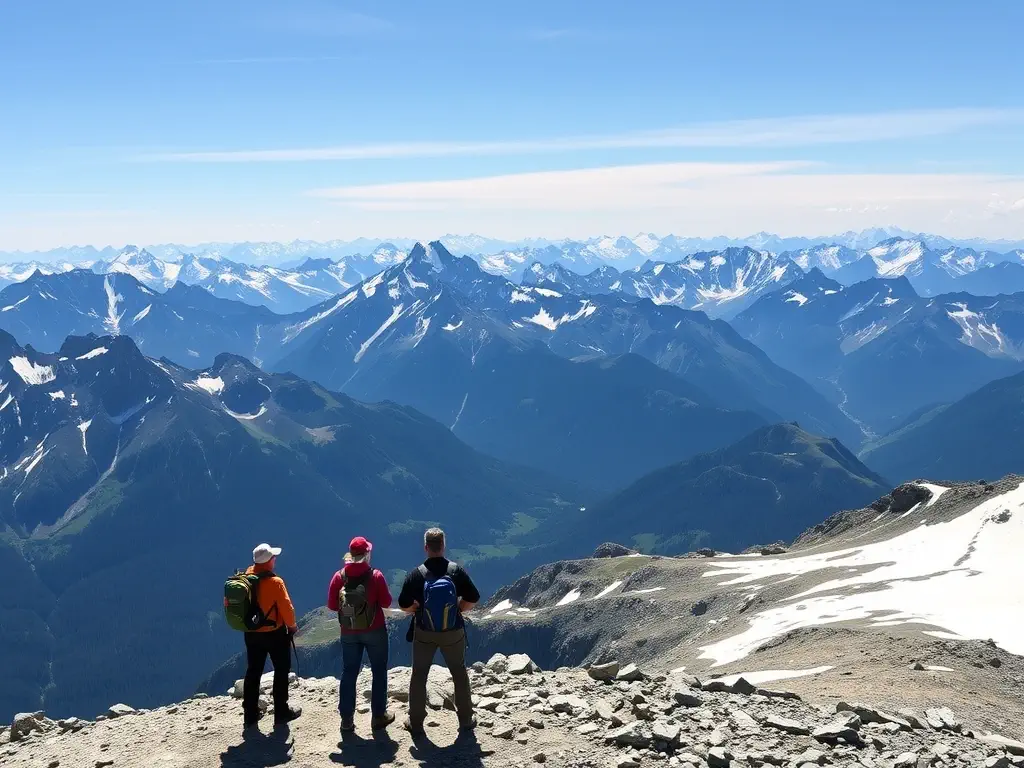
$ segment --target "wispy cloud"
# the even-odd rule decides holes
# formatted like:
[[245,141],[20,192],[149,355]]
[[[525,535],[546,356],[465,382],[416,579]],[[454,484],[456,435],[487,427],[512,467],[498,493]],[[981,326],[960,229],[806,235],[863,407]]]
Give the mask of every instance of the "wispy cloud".
[[764,163],[670,163],[503,175],[478,178],[351,186],[314,190],[308,193],[371,216],[385,213],[399,220],[429,214],[431,220],[444,226],[506,220],[539,231],[554,221],[617,231],[666,231],[731,232],[737,229],[800,232],[861,228],[894,221],[925,231],[935,231],[952,210],[965,228],[980,230],[997,215],[990,201],[1005,201],[1005,213],[1015,212],[1016,203],[1024,194],[1024,178],[981,174],[912,174],[836,173],[817,165],[800,162]]
[[352,144],[324,147],[179,152],[147,155],[137,159],[146,161],[216,163],[344,161],[424,157],[525,155],[593,150],[630,149],[784,147],[890,141],[956,133],[983,126],[1024,123],[1024,110],[963,108],[860,114],[818,115],[694,124],[682,127],[599,136],[578,136],[528,140],[447,141],[416,141],[381,144]]

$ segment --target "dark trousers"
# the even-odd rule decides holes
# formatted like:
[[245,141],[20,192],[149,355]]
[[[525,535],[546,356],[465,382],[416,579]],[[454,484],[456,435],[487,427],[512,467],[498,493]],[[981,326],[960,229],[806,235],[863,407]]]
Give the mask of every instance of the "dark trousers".
[[342,719],[349,720],[354,716],[356,705],[356,686],[365,650],[372,674],[371,701],[371,713],[377,717],[386,714],[388,691],[387,680],[389,649],[387,629],[383,627],[375,630],[341,634],[342,658],[342,672],[339,685],[339,711]]
[[409,695],[409,720],[414,727],[421,728],[425,718],[427,701],[426,688],[429,673],[436,651],[440,650],[453,679],[456,708],[460,725],[468,725],[474,716],[469,679],[465,664],[466,634],[464,629],[441,632],[432,632],[415,627],[412,654],[412,668]]
[[282,627],[271,632],[245,632],[245,640],[247,659],[247,669],[244,680],[243,695],[243,709],[246,721],[255,721],[259,716],[259,704],[260,682],[268,655],[274,668],[273,693],[275,713],[283,713],[288,707],[288,678],[291,668],[290,639],[286,628]]

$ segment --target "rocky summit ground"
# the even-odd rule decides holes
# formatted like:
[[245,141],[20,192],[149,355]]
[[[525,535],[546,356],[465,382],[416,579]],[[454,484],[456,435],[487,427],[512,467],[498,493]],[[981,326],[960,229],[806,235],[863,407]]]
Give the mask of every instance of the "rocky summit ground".
[[[474,665],[471,674],[479,724],[475,731],[459,733],[452,703],[451,678],[441,666],[431,669],[426,735],[416,739],[400,727],[406,708],[409,668],[392,668],[389,677],[390,706],[399,718],[387,731],[370,731],[368,706],[370,677],[365,669],[359,681],[360,701],[356,732],[339,739],[336,678],[292,678],[292,704],[303,707],[303,716],[286,727],[273,729],[270,699],[263,697],[267,711],[261,731],[242,734],[239,684],[224,695],[198,697],[147,712],[117,704],[94,722],[48,720],[43,713],[20,715],[0,736],[0,765],[13,767],[80,768],[315,765],[384,766],[552,766],[630,768],[659,765],[687,768],[738,766],[861,766],[865,768],[984,767],[1024,766],[1024,743],[970,731],[950,708],[938,706],[922,712],[886,712],[854,701],[819,708],[788,692],[759,687],[744,680],[698,679],[678,670],[662,674],[616,663],[542,672],[526,655],[500,656]],[[269,692],[270,676],[265,676],[264,691]]]

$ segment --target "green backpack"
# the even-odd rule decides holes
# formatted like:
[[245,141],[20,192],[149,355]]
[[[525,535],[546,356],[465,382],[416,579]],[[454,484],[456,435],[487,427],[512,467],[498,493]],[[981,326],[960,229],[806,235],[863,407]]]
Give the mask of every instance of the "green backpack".
[[239,571],[225,581],[224,588],[224,608],[225,618],[230,628],[240,631],[252,631],[267,626],[276,626],[276,622],[269,619],[260,608],[258,599],[259,583],[262,578],[274,576],[270,571],[257,574],[249,574]]
[[362,631],[367,630],[372,626],[376,613],[376,606],[367,600],[368,587],[373,575],[372,569],[360,576],[350,579],[342,572],[343,584],[339,594],[339,604],[338,617],[341,627],[348,630]]

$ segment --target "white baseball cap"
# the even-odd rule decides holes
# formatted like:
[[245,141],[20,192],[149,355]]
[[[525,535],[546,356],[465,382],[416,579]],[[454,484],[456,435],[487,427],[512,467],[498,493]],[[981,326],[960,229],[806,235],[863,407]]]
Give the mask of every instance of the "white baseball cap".
[[268,562],[273,558],[281,554],[282,550],[280,547],[273,547],[266,543],[261,543],[253,549],[253,560],[254,564],[263,564]]

